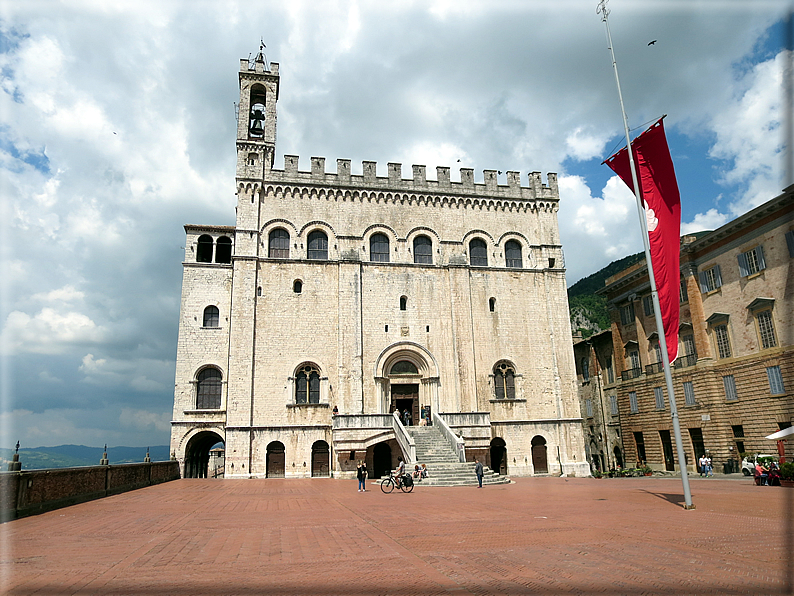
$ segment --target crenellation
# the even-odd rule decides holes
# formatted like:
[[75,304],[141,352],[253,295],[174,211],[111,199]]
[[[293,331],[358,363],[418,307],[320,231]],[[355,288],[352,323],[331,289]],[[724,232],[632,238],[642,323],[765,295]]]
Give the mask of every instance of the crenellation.
[[311,157],[311,172],[312,178],[319,178],[323,179],[325,176],[325,157]]
[[460,168],[460,182],[461,186],[465,189],[474,189],[474,170],[470,168]]
[[363,178],[365,183],[374,183],[377,178],[377,162],[371,161],[362,161]]
[[394,186],[398,185],[402,180],[402,174],[401,172],[402,164],[398,163],[387,163],[388,171],[388,177],[389,185]]
[[351,160],[347,159],[337,159],[337,176],[340,183],[347,183],[349,184],[351,176]]
[[414,186],[425,187],[427,186],[426,169],[426,165],[412,165],[413,175],[413,180]]
[[442,188],[446,188],[450,186],[450,167],[437,166],[437,185]]

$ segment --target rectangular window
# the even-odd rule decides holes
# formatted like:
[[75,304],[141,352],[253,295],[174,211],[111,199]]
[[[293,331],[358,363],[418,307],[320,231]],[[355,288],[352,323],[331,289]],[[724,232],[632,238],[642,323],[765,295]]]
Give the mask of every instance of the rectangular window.
[[720,287],[721,287],[722,283],[719,264],[712,267],[699,273],[699,279],[702,293],[707,293],[715,290]]
[[743,438],[745,437],[743,427],[743,425],[733,425],[731,426],[732,430],[734,439],[735,438]]
[[679,294],[680,303],[688,302],[688,291],[686,281],[685,279],[680,279]]
[[746,277],[759,272],[765,269],[765,264],[762,244],[746,252],[739,254],[737,258],[741,277]]
[[611,413],[613,416],[618,415],[618,407],[617,396],[615,395],[610,395],[610,403]]
[[728,329],[726,324],[716,325],[714,329],[715,339],[719,355],[719,358],[727,358],[731,357],[731,351],[728,333]]
[[625,326],[626,325],[634,324],[635,320],[635,315],[633,302],[620,308],[620,314],[621,324]]
[[637,396],[636,392],[632,391],[633,392],[629,392],[630,408],[630,412],[633,413],[638,413],[638,407]]
[[794,258],[794,230],[788,230],[785,235],[787,245],[790,258]]
[[585,401],[587,417],[592,417],[593,415],[592,399],[586,399]]
[[682,337],[682,341],[684,349],[684,355],[691,355],[695,354],[695,346],[694,335],[690,334]]
[[638,350],[633,350],[629,352],[629,360],[631,364],[631,369],[641,369],[641,364]]
[[665,408],[664,399],[664,392],[662,387],[655,387],[654,389],[655,405],[657,410],[662,410]]
[[777,395],[786,393],[783,382],[780,366],[775,366],[767,367],[766,370],[768,378],[770,391],[771,395]]
[[612,363],[611,356],[606,362],[607,379],[608,383],[613,383],[615,379],[614,376],[614,371]]
[[736,388],[735,377],[732,375],[727,375],[722,377],[726,399],[726,400],[730,401],[734,401],[738,399],[738,396]]
[[693,385],[694,384],[690,381],[683,382],[683,387],[685,398],[685,405],[695,405],[696,403]]
[[637,451],[637,459],[644,464],[646,460],[646,454],[645,449],[644,438],[642,432],[635,432],[633,433]]
[[756,314],[756,318],[758,323],[759,331],[762,347],[762,349],[766,349],[776,347],[776,339],[771,310],[764,310]]
[[660,343],[657,341],[653,343],[653,348],[656,360],[654,360],[658,363],[662,363],[662,355]]
[[654,308],[653,299],[652,295],[648,295],[643,298],[643,302],[644,314],[648,317],[653,316],[654,312]]

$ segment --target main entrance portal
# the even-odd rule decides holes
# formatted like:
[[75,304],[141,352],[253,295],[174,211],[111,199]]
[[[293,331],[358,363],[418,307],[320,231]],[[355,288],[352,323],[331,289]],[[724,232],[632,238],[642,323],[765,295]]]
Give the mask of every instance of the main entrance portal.
[[410,415],[408,425],[418,425],[419,421],[419,384],[391,384],[391,406],[390,411],[399,410],[401,420],[405,425],[404,413],[407,409]]

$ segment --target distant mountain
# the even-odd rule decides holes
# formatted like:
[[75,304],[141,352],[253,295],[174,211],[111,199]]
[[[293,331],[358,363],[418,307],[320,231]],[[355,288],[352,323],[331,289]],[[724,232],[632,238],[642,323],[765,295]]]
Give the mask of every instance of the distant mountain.
[[606,279],[628,267],[644,259],[644,252],[628,256],[615,261],[598,271],[578,281],[568,289],[568,294],[570,313],[570,318],[573,331],[580,331],[585,338],[610,328],[610,322],[605,297],[594,293],[604,287]]
[[[22,470],[76,467],[99,465],[104,451],[104,447],[89,447],[81,445],[63,445],[54,447],[20,448],[19,453]],[[146,454],[146,447],[131,447],[119,446],[107,448],[109,464],[115,464],[143,462]],[[170,459],[169,445],[149,447],[151,461],[165,461]],[[0,449],[0,464],[2,470],[7,470],[7,464],[11,461],[14,449]]]

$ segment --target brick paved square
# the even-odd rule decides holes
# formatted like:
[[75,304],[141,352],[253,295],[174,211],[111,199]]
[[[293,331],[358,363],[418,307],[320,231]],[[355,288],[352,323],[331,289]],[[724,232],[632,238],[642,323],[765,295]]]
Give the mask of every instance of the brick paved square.
[[691,479],[696,511],[682,510],[681,480],[657,478],[594,479],[526,478],[511,484],[482,489],[418,487],[410,494],[384,494],[372,483],[367,493],[357,493],[355,480],[180,480],[7,523],[2,529],[2,591],[6,594],[157,595],[450,594],[581,594],[781,594],[790,593],[791,537],[792,488],[755,487],[750,479]]

